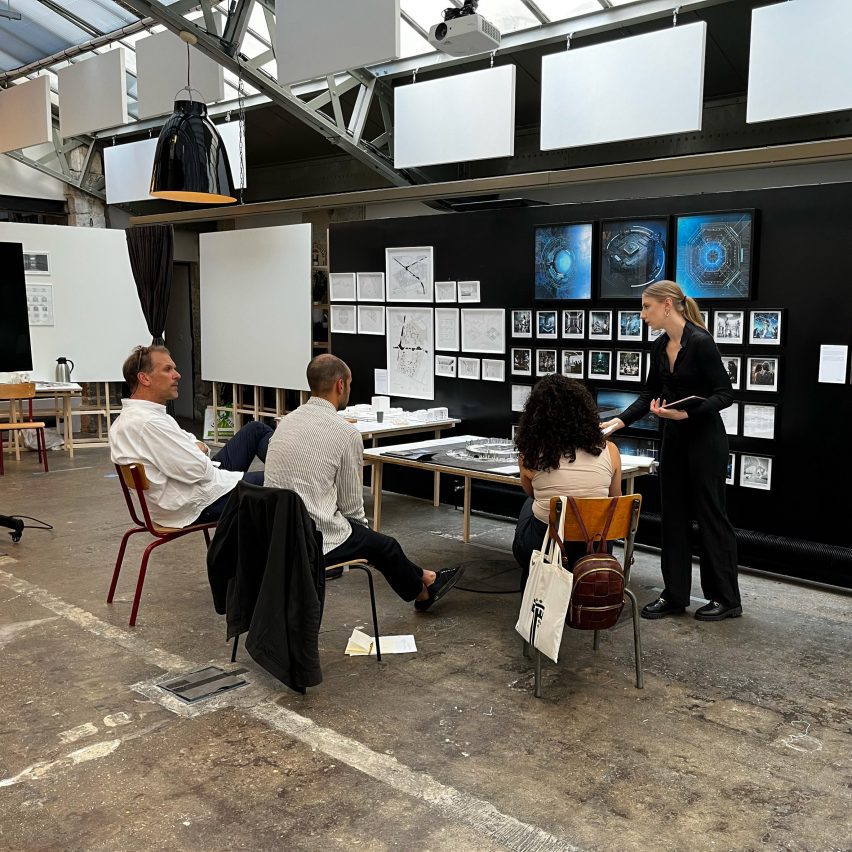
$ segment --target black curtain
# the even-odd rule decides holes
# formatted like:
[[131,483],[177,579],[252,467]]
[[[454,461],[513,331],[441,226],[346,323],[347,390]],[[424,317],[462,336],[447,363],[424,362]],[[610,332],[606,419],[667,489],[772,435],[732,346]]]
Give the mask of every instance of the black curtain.
[[152,336],[152,345],[164,345],[163,335],[165,327],[172,282],[174,239],[173,227],[169,225],[134,226],[126,231],[126,235],[131,266],[141,305],[148,329]]

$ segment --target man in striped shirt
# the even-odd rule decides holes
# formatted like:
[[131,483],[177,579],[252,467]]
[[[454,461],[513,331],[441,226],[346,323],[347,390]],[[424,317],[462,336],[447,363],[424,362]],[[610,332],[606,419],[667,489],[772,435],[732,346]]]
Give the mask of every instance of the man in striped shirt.
[[298,493],[322,535],[326,565],[357,558],[365,558],[382,573],[396,593],[405,601],[414,601],[417,610],[427,610],[453,586],[461,574],[461,566],[437,572],[423,569],[409,560],[395,539],[369,529],[364,509],[362,483],[363,445],[359,431],[337,413],[348,404],[352,375],[347,365],[335,356],[324,354],[313,358],[306,371],[311,394],[307,402],[281,420],[270,442],[265,464],[265,486],[289,489]]

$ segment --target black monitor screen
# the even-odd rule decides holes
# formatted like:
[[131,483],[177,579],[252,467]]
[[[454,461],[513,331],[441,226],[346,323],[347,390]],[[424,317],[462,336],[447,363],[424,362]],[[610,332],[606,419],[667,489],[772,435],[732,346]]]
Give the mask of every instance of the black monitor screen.
[[0,365],[0,372],[28,371],[33,369],[32,363],[23,254],[23,246],[19,243],[0,242]]
[[[598,389],[596,399],[600,420],[605,421],[617,416],[639,398],[639,394],[634,392],[618,390],[610,390]],[[630,428],[658,432],[659,424],[658,418],[650,413],[631,424]]]

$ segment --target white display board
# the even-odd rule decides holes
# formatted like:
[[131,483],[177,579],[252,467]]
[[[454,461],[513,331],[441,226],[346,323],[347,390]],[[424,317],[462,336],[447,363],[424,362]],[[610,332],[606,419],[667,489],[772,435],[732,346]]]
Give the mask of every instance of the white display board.
[[276,5],[277,63],[279,84],[285,85],[324,76],[331,73],[365,66],[398,58],[400,54],[400,0],[358,0],[354,2],[342,2],[338,0],[289,0]]
[[[150,194],[151,178],[157,143],[157,138],[120,145],[108,146],[104,147],[104,161],[107,204],[117,204],[143,200],[153,200]],[[247,175],[245,164],[245,145],[242,146],[243,168],[240,170],[240,125],[237,120],[216,125],[228,154],[232,178],[235,188],[241,187],[241,175]]]
[[394,167],[401,168],[514,156],[516,66],[511,64],[420,83],[399,86],[394,89]]
[[47,253],[49,257],[49,275],[27,273],[27,284],[52,285],[53,326],[38,325],[30,327],[34,378],[48,380],[54,379],[56,359],[63,355],[76,363],[72,377],[76,381],[121,381],[121,367],[133,346],[152,342],[140,305],[130,265],[124,230],[117,230],[29,224],[0,223],[0,241],[21,242],[25,253]]
[[120,47],[58,70],[59,111],[60,135],[64,138],[122,125],[128,122],[125,58],[125,48]]
[[52,142],[52,126],[49,78],[46,74],[31,80],[0,91],[0,153],[45,143]]
[[852,4],[847,0],[792,0],[781,4],[753,9],[752,18],[747,106],[747,122],[752,123],[828,112],[852,108],[852,54],[849,47],[852,34]]
[[543,57],[541,93],[541,149],[549,150],[701,130],[707,24],[698,22],[584,48],[574,48]]
[[[188,93],[177,91],[187,84],[187,45],[175,34],[167,30],[135,42],[139,119],[171,114],[176,98],[189,99]],[[190,83],[200,94],[193,93],[196,100],[203,100],[208,104],[224,99],[224,68],[194,47],[190,47]]]
[[283,226],[201,234],[200,239],[201,314],[201,351],[202,377],[206,380],[271,387],[308,390],[305,371],[312,354],[311,275],[311,224],[296,224]]

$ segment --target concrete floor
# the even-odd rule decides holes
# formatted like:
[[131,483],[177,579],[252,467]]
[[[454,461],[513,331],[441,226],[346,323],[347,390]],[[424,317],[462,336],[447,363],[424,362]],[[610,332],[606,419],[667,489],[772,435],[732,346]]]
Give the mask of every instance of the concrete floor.
[[[643,623],[645,689],[634,688],[630,622],[623,620],[592,652],[590,635],[567,631],[558,667],[546,662],[544,700],[532,696],[532,669],[513,630],[520,596],[454,591],[428,614],[398,601],[380,577],[377,584],[382,632],[414,634],[419,652],[376,661],[342,655],[353,626],[369,627],[369,607],[362,576],[352,574],[329,584],[321,643],[324,683],[301,697],[288,691],[240,652],[251,684],[192,708],[168,698],[156,683],[210,663],[229,666],[224,621],[212,611],[201,537],[189,537],[154,552],[136,629],[126,627],[142,544],[131,545],[115,604],[104,603],[119,537],[129,522],[106,449],[87,449],[71,460],[52,452],[50,474],[38,475],[34,453],[8,465],[0,486],[0,513],[34,515],[55,525],[53,533],[26,530],[21,543],[0,539],[0,731],[0,850],[200,849],[373,850],[852,850],[852,707],[849,660],[852,598],[752,576],[742,576],[744,618],[706,625],[686,616]],[[384,505],[385,528],[426,568],[469,563],[463,586],[511,588],[510,523],[475,516],[471,544],[459,542],[460,513],[389,494]],[[642,604],[656,597],[660,583],[657,556],[639,553],[632,582]]]

